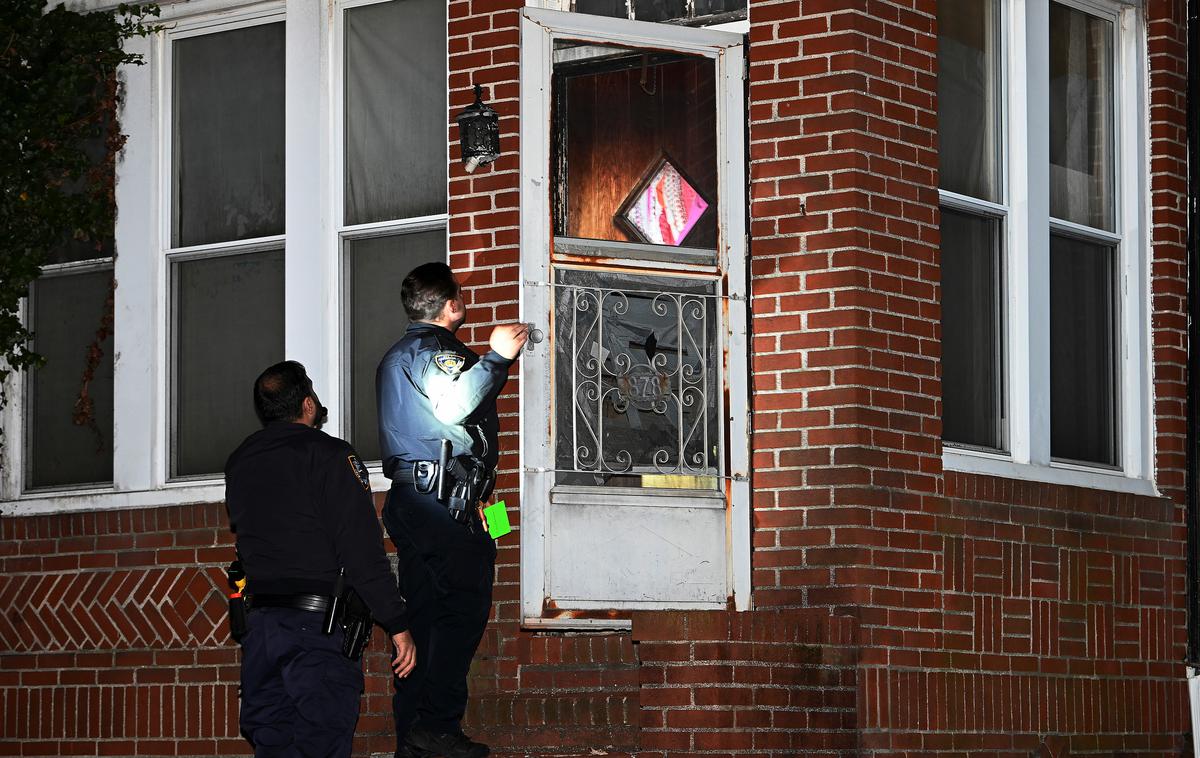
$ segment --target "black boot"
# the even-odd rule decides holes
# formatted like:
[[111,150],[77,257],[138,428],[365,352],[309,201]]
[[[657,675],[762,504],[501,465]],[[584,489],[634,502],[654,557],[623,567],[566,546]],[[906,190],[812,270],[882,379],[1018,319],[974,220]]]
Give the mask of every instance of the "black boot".
[[434,733],[414,726],[406,737],[406,747],[410,749],[412,758],[424,758],[428,756],[441,756],[441,758],[483,758],[490,754],[490,748],[485,744],[472,741],[461,733]]

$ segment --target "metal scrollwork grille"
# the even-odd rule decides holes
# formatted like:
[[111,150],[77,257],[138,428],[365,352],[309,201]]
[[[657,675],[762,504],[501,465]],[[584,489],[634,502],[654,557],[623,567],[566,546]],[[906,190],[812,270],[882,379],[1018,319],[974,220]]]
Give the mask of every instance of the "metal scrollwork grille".
[[681,281],[657,277],[627,277],[639,286],[613,287],[612,276],[570,271],[555,288],[557,329],[558,469],[591,475],[589,483],[603,483],[627,476],[718,477],[719,443],[716,420],[717,381],[715,309],[711,283],[699,283],[695,292],[668,290],[666,285],[679,285]]

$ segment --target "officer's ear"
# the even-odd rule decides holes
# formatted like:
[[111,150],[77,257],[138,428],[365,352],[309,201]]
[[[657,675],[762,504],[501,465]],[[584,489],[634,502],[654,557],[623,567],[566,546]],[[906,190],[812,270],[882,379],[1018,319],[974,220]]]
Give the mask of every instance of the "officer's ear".
[[304,398],[302,402],[301,413],[300,417],[298,421],[306,425],[312,425],[317,415],[317,404],[313,397],[310,395]]

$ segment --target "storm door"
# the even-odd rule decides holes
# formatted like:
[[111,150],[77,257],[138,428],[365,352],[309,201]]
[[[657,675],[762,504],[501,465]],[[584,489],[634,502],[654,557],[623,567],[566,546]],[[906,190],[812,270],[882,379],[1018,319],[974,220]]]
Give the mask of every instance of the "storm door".
[[526,9],[523,29],[522,90],[522,313],[546,338],[532,346],[522,362],[522,603],[527,624],[611,624],[638,608],[720,608],[745,604],[748,581],[748,517],[746,461],[743,113],[741,37],[725,33]]

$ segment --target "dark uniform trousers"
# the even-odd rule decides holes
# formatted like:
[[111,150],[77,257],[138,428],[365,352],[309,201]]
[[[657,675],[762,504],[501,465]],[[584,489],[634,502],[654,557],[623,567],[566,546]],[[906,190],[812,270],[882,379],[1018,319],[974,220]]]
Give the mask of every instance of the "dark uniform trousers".
[[339,627],[331,636],[322,633],[323,614],[286,608],[262,608],[249,611],[246,633],[241,642],[243,648],[241,726],[243,732],[254,746],[257,758],[317,758],[350,756],[363,686],[362,662],[349,660],[342,653],[343,632]]
[[398,550],[400,590],[408,605],[410,629],[418,655],[414,670],[405,680],[396,679],[393,703],[399,748],[412,725],[437,733],[460,732],[468,696],[467,673],[488,621],[491,606],[496,550],[495,543],[477,522],[472,530],[452,520],[446,508],[431,495],[419,494],[411,484],[396,483],[390,490],[383,511],[383,521]]

